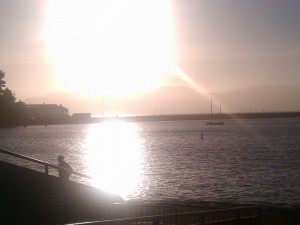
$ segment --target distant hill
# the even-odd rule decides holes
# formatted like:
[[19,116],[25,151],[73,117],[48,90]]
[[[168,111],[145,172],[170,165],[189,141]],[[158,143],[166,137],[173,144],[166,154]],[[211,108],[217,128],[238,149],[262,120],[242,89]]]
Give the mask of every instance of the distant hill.
[[264,112],[279,111],[300,111],[300,88],[281,86],[269,86],[265,85],[263,86],[255,87],[244,89],[237,90],[229,92],[215,94],[216,98],[218,98],[226,110],[233,112],[249,112],[250,110],[253,112],[259,112],[266,111]]
[[136,96],[129,99],[121,99],[109,101],[106,99],[62,93],[52,93],[45,96],[26,99],[23,101],[28,104],[44,103],[49,103],[61,104],[69,109],[71,115],[76,112],[89,112],[95,115],[105,113],[105,115],[125,115],[130,115],[176,114],[190,114],[205,113],[210,113],[210,100],[212,97],[214,103],[213,112],[219,112],[219,105],[222,104],[222,112],[226,113],[239,112],[263,112],[261,111],[269,112],[300,111],[300,88],[281,86],[266,86],[261,86],[220,93],[215,93],[205,96],[190,89],[185,87],[161,87],[147,94]]

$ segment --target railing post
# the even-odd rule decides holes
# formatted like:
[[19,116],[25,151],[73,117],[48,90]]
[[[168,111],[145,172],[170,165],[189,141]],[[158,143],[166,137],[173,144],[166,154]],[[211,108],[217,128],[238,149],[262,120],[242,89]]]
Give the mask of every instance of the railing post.
[[241,224],[241,220],[239,219],[241,219],[240,215],[240,211],[238,209],[237,216],[237,221],[238,223],[236,224],[240,225]]
[[159,225],[159,219],[154,219],[153,221],[153,225]]
[[46,163],[45,166],[45,174],[48,175],[49,175],[48,169],[48,165]]
[[262,222],[262,213],[261,208],[258,208],[258,224],[260,225],[262,224],[261,220]]
[[205,223],[205,221],[204,214],[201,214],[201,224],[204,225]]

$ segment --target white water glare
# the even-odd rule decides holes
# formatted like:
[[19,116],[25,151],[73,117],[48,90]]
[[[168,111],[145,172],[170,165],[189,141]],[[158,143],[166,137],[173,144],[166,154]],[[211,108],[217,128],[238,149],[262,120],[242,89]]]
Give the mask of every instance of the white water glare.
[[85,158],[88,173],[93,177],[93,185],[101,189],[111,193],[118,194],[124,198],[135,191],[140,181],[140,176],[142,173],[142,156],[143,148],[138,133],[138,129],[136,125],[131,123],[112,121],[103,123],[91,125],[88,130],[84,146],[86,151]]

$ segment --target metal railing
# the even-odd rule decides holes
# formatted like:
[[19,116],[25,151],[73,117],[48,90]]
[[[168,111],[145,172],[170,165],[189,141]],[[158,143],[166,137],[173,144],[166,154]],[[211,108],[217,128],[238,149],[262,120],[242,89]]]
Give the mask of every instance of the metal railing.
[[19,154],[9,151],[1,149],[0,148],[0,153],[1,153],[12,156],[17,158],[26,160],[40,165],[44,166],[45,170],[45,174],[48,175],[49,175],[49,168],[53,168],[58,170],[64,170],[70,172],[70,173],[80,177],[85,178],[91,179],[92,177],[89,176],[84,174],[73,171],[67,169],[50,163],[40,160],[23,155]]
[[257,225],[261,224],[261,215],[260,208],[252,206],[253,207],[242,207],[223,209],[209,210],[203,211],[189,212],[185,212],[168,214],[137,217],[116,219],[96,221],[70,224],[68,225],[116,225],[120,224],[125,225],[201,225],[222,225],[226,224],[253,225]]

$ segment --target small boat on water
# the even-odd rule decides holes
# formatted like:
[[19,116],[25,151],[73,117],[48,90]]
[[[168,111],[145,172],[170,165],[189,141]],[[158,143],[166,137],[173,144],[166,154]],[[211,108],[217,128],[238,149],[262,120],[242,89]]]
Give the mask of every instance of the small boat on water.
[[224,123],[225,122],[221,121],[221,104],[220,107],[220,115],[219,120],[215,121],[213,121],[212,108],[212,98],[211,101],[211,117],[210,121],[207,121],[207,125],[224,125]]

